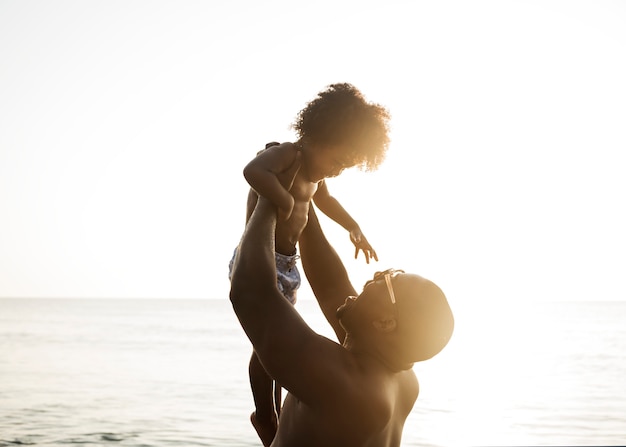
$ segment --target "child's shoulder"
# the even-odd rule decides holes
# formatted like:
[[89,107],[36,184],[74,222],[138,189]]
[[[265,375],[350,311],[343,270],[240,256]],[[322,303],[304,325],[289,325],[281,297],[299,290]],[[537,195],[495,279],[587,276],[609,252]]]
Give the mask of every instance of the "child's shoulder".
[[281,153],[292,153],[301,150],[299,146],[293,143],[289,142],[282,143],[276,142],[270,142],[265,145],[265,148],[257,152],[257,156],[271,149],[272,152]]

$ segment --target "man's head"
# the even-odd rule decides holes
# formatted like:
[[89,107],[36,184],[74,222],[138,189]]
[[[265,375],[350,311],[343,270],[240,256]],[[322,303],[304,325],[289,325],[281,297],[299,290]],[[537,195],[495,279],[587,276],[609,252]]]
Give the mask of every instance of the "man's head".
[[338,310],[338,317],[352,341],[362,346],[366,345],[395,364],[408,364],[429,359],[441,351],[447,344],[453,332],[454,320],[449,304],[441,289],[432,282],[420,276],[391,270],[375,274],[373,279],[366,283],[362,292],[358,297],[350,297]]
[[368,171],[375,170],[384,160],[389,143],[388,129],[389,113],[382,105],[367,102],[359,90],[350,84],[342,83],[331,85],[300,111],[292,127],[296,131],[303,146],[312,148],[316,151],[321,150],[332,151],[345,167],[358,166]]

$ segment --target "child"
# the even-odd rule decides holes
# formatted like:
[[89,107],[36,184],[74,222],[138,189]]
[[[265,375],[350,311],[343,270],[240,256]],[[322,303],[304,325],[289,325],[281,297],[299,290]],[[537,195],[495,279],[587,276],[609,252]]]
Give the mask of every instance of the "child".
[[[339,175],[344,169],[356,166],[369,171],[376,169],[384,159],[389,144],[388,129],[389,112],[380,105],[366,102],[361,93],[352,84],[331,84],[299,113],[292,127],[300,138],[294,143],[269,143],[244,169],[244,175],[251,187],[248,197],[246,223],[251,215],[260,195],[269,199],[277,206],[279,214],[275,232],[275,244],[277,277],[277,286],[286,299],[295,305],[297,289],[300,285],[300,275],[296,266],[298,240],[307,222],[309,206],[312,200],[317,208],[348,231],[355,248],[355,259],[361,250],[368,264],[371,257],[378,261],[376,253],[363,234],[358,224],[334,197],[330,195],[325,179]],[[276,431],[281,402],[281,388],[267,374],[253,351],[249,367],[250,379],[256,410],[251,416],[251,420],[265,447],[270,445]],[[282,187],[293,179],[290,189]]]

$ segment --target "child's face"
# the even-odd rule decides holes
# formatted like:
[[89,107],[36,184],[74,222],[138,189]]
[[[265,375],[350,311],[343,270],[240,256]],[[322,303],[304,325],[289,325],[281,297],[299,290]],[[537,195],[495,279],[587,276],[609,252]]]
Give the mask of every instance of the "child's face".
[[306,165],[308,178],[312,182],[317,182],[325,178],[333,177],[337,176],[345,169],[353,166],[353,162],[346,156],[347,152],[342,146],[320,146],[308,151],[306,158]]

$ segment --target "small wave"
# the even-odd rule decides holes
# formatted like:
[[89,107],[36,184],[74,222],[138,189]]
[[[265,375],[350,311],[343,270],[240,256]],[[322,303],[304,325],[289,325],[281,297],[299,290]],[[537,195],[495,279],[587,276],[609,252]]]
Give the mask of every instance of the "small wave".
[[97,432],[95,433],[90,433],[86,434],[76,437],[65,439],[58,442],[61,444],[90,444],[99,443],[103,441],[112,442],[120,442],[138,436],[134,433],[123,433],[101,432]]
[[37,443],[33,440],[26,438],[16,438],[12,440],[6,440],[0,439],[0,447],[6,447],[20,445],[33,445]]
[[102,440],[107,441],[112,441],[117,442],[121,441],[125,439],[125,437],[120,435],[109,433],[105,433],[100,436]]

